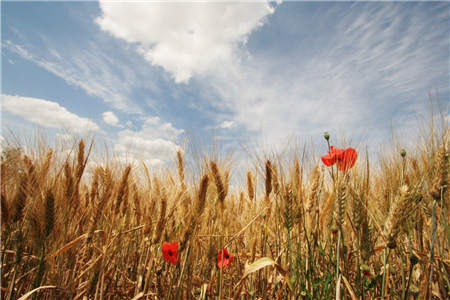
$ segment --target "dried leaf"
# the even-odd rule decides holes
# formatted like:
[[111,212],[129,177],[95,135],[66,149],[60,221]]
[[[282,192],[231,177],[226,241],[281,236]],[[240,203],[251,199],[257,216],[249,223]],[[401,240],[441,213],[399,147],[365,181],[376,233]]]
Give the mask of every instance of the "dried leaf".
[[346,278],[342,274],[342,278],[344,281],[345,286],[346,286],[349,293],[352,299],[353,300],[358,300],[358,299],[355,294],[350,284]]
[[255,272],[268,266],[274,266],[278,272],[282,275],[285,281],[288,285],[290,290],[292,290],[291,284],[287,275],[287,271],[286,271],[278,264],[272,259],[268,257],[265,257],[258,259],[251,264],[246,263],[243,277],[241,279],[238,283],[238,287],[246,277],[250,274]]
[[17,300],[26,300],[28,298],[34,293],[42,289],[52,289],[57,287],[55,286],[43,286],[36,288],[25,294]]

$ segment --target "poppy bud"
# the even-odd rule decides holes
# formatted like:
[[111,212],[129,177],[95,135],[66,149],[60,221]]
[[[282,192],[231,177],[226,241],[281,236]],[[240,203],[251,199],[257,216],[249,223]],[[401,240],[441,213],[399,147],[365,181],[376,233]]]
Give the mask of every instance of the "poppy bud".
[[338,228],[335,222],[333,220],[333,222],[330,229],[333,235],[336,235],[338,232]]
[[389,249],[395,249],[397,246],[395,240],[390,240],[392,241],[388,241],[387,246]]
[[437,201],[439,201],[441,197],[441,190],[438,188],[436,188],[431,191],[431,195],[433,198],[434,199]]
[[330,137],[329,133],[327,132],[324,133],[324,138],[328,141]]
[[401,149],[400,153],[403,158],[406,156],[406,150],[405,149]]
[[412,252],[410,256],[410,260],[411,266],[412,266],[416,265],[419,261],[419,257],[413,252],[413,254]]
[[361,266],[361,270],[363,274],[364,275],[368,277],[370,277],[371,276],[370,267],[364,264]]
[[416,300],[416,297],[420,296],[419,295],[419,290],[417,286],[413,285],[410,288],[409,294],[410,293]]
[[395,249],[397,246],[395,240],[396,239],[392,236],[389,236],[387,243],[386,247],[387,246],[390,249]]

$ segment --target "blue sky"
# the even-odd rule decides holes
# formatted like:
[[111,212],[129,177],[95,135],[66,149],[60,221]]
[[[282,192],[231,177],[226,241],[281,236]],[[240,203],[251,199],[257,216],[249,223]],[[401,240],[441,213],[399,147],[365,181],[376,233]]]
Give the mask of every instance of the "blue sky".
[[400,132],[407,132],[417,125],[417,120],[428,114],[428,93],[438,91],[445,105],[449,98],[449,36],[450,32],[449,3],[352,2],[216,3],[121,3],[101,2],[2,2],[2,136],[10,130],[20,136],[30,135],[36,127],[46,128],[52,137],[93,134],[97,139],[107,141],[118,157],[142,159],[152,165],[161,165],[173,159],[175,150],[186,147],[186,140],[201,141],[208,146],[216,140],[224,151],[242,152],[242,145],[250,144],[258,148],[276,148],[293,138],[301,143],[322,141],[322,133],[327,130],[335,136],[343,136],[361,145],[380,145],[389,138],[393,127]]

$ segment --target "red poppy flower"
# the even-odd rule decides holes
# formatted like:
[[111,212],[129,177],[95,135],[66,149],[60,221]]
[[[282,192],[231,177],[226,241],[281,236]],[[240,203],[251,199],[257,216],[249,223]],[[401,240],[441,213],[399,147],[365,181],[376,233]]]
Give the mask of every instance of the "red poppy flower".
[[[230,255],[226,249],[224,247],[224,249],[219,251],[217,257],[217,266],[220,268],[224,267],[230,264],[232,261],[234,257]],[[223,254],[223,259],[222,256],[222,252]]]
[[357,154],[356,150],[350,147],[346,149],[339,149],[331,146],[328,154],[321,157],[323,163],[327,166],[331,166],[337,163],[338,169],[344,171],[348,169],[353,167],[357,159]]
[[176,242],[172,243],[164,242],[162,246],[163,257],[165,261],[170,262],[175,265],[177,265],[176,264],[178,260],[178,243]]

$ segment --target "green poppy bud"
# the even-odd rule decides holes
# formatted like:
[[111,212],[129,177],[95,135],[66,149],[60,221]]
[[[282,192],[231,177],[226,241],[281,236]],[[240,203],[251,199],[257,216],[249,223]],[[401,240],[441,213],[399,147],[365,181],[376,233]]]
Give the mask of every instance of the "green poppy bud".
[[327,132],[324,133],[324,138],[328,141],[330,137],[329,133]]
[[361,270],[363,274],[364,275],[368,277],[372,276],[371,275],[370,267],[368,265],[364,264],[361,266]]
[[410,288],[410,289],[409,293],[416,299],[419,295],[419,289],[416,285],[412,285]]
[[419,261],[419,257],[413,252],[412,254],[411,252],[410,258],[410,262],[412,266],[416,265]]
[[338,228],[334,220],[333,222],[330,229],[333,235],[336,235],[338,232]]
[[401,149],[400,153],[403,158],[406,156],[406,150],[405,149]]
[[396,239],[392,236],[389,236],[388,239],[387,244],[386,246],[390,249],[395,249],[397,246],[395,240]]

